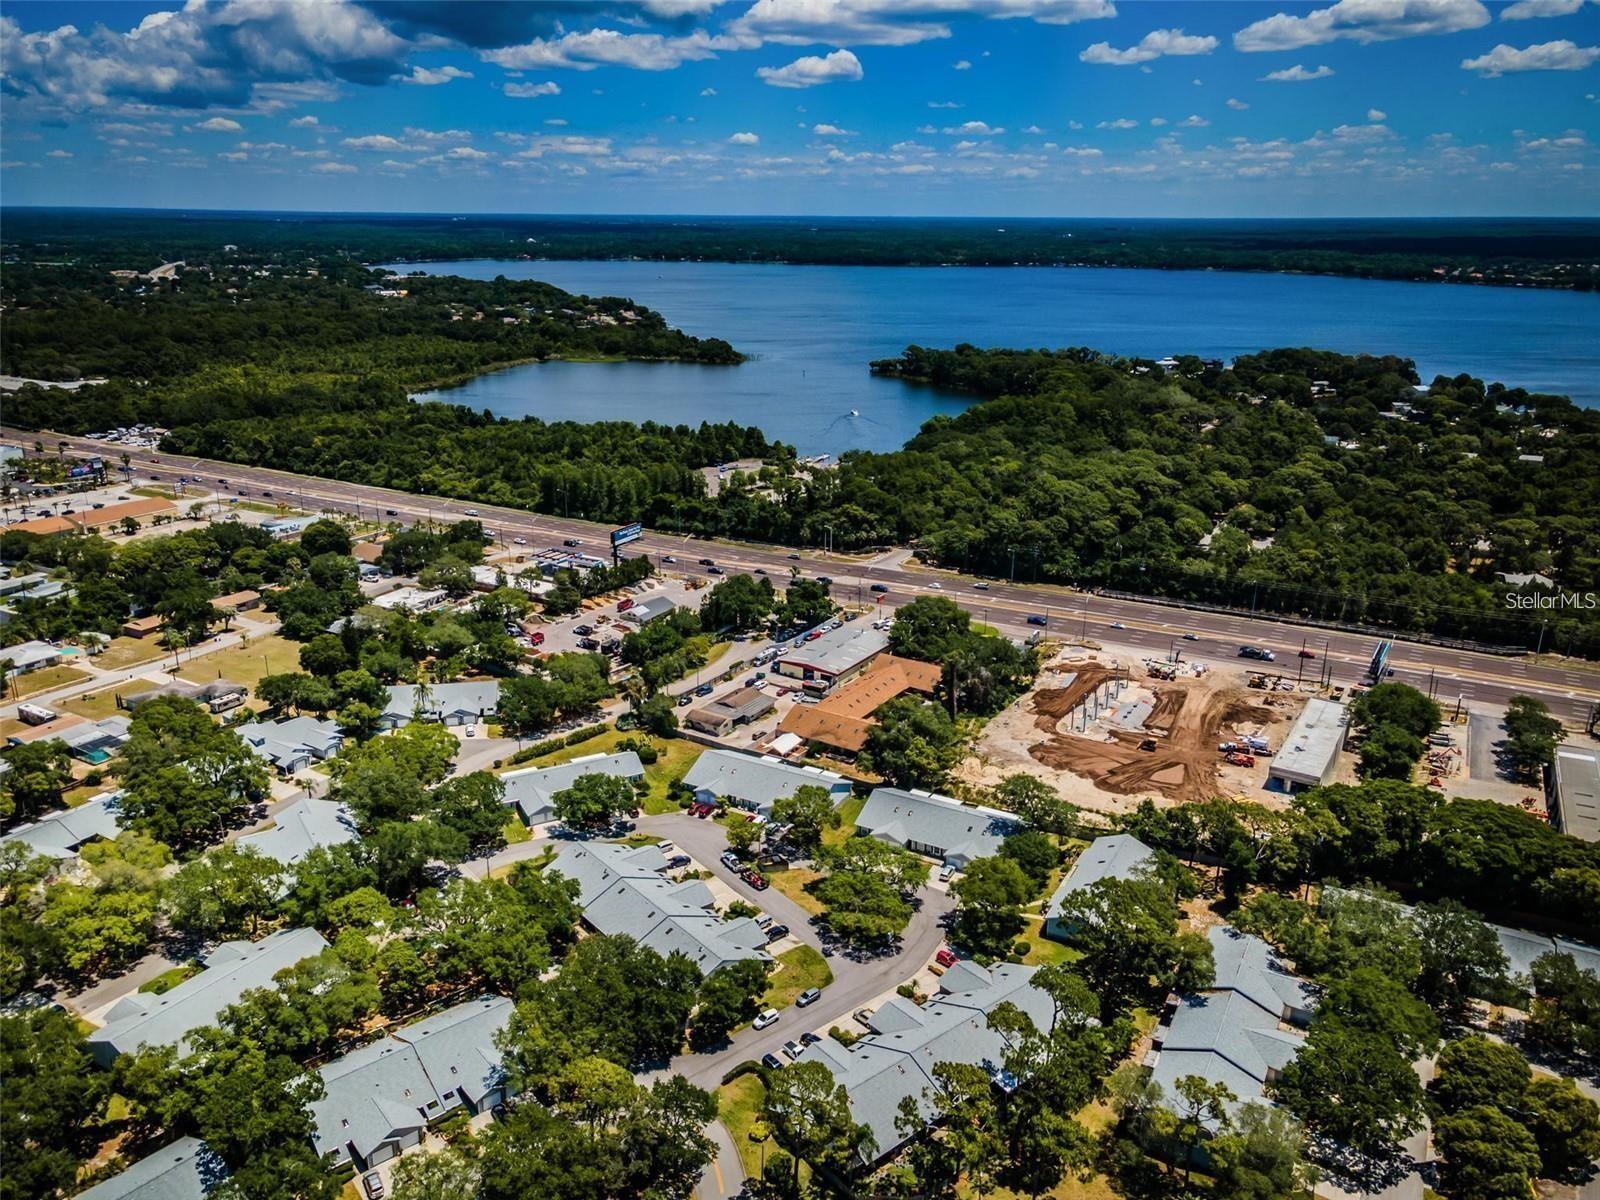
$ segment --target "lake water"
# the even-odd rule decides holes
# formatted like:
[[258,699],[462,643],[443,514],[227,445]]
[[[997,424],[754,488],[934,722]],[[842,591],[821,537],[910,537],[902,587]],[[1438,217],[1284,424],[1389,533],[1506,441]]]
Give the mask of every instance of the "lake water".
[[869,360],[897,356],[905,346],[1082,347],[1153,358],[1187,353],[1223,359],[1268,348],[1296,346],[1411,357],[1424,380],[1462,373],[1600,406],[1600,295],[1266,274],[1085,268],[911,268],[798,266],[768,264],[476,260],[433,265],[425,269],[480,279],[533,277],[579,294],[623,296],[662,312],[669,323],[695,335],[723,337],[752,359],[736,368],[671,364],[528,364],[477,378],[462,386],[425,396],[511,416],[690,423],[727,420],[756,426],[807,453],[897,449],[935,414],[960,412],[972,399],[868,374]]

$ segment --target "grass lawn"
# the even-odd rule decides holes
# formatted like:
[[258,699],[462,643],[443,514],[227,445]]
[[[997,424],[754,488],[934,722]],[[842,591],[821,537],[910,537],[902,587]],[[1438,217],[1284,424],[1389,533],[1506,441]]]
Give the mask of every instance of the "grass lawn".
[[[645,767],[645,778],[649,788],[642,802],[643,811],[652,815],[676,810],[677,805],[669,799],[670,787],[681,779],[703,750],[698,744],[675,738],[647,738],[659,751],[658,761]],[[507,769],[515,770],[556,765],[584,756],[614,752],[621,741],[646,736],[635,731],[622,732],[612,728],[605,733],[576,745],[563,748],[530,761],[519,763]]]
[[159,975],[144,984],[137,990],[141,993],[161,995],[173,987],[196,974],[200,968],[194,964],[182,964]]
[[733,644],[731,641],[721,641],[714,644],[709,648],[706,661],[702,668],[709,667],[714,664],[725,655]]
[[118,711],[116,702],[117,688],[111,688],[96,693],[92,693],[66,700],[59,706],[61,710],[93,720],[99,720],[115,715]]
[[58,665],[10,677],[10,698],[19,699],[69,685],[89,678],[87,673],[67,665]]
[[774,887],[812,915],[820,915],[825,907],[805,889],[812,881],[821,878],[821,873],[804,867],[791,867],[786,869],[768,871],[767,875]]
[[1074,948],[1044,937],[1041,925],[1029,925],[1020,936],[1030,942],[1030,949],[1023,959],[1024,965],[1037,966],[1053,964],[1063,964],[1075,962],[1083,957],[1082,952]]
[[740,1155],[744,1176],[759,1179],[763,1160],[762,1145],[750,1135],[760,1127],[764,1130],[760,1112],[765,1099],[765,1086],[761,1077],[754,1073],[744,1075],[718,1089],[719,1115]]
[[763,1002],[766,1006],[781,1009],[788,1007],[801,992],[813,987],[822,988],[833,982],[833,975],[826,961],[818,951],[807,945],[800,945],[778,956],[778,969],[769,976],[768,986]]
[[145,638],[119,637],[113,639],[102,653],[94,658],[96,666],[106,670],[117,670],[156,662],[166,654],[158,637]]
[[507,821],[502,830],[502,834],[507,845],[530,841],[532,836],[530,830],[525,826],[520,818],[514,817]]
[[207,683],[221,678],[252,687],[264,675],[299,671],[299,644],[276,635],[254,638],[246,644],[195,657],[185,662],[178,672],[179,678],[196,683]]
[[824,844],[830,846],[840,845],[855,833],[857,820],[866,802],[866,797],[853,795],[838,806],[840,821],[837,827],[824,830],[822,836]]
[[112,785],[107,782],[96,786],[80,786],[72,788],[63,793],[62,800],[67,807],[76,807],[111,790]]

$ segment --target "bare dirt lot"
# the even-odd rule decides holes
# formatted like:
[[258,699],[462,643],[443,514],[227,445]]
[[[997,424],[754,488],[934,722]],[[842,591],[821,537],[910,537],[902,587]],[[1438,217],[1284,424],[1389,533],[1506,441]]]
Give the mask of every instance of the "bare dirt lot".
[[1300,699],[1248,689],[1232,672],[1185,673],[1172,680],[1151,678],[1142,664],[1098,656],[1054,661],[1042,672],[1034,689],[991,722],[959,774],[971,783],[992,784],[1012,773],[1025,772],[1047,780],[1074,804],[1111,812],[1129,811],[1144,796],[1167,805],[1260,790],[1266,771],[1265,759],[1252,768],[1226,766],[1217,745],[1247,733],[1263,736],[1275,747],[1301,706]]

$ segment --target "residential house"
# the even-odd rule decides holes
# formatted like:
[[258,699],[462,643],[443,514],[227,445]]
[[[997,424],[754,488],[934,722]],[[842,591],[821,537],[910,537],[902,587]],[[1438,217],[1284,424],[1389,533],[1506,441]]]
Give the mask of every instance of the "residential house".
[[409,586],[402,586],[375,598],[370,602],[377,607],[387,610],[403,610],[413,613],[425,613],[441,607],[448,602],[448,593],[441,589],[425,589]]
[[187,1036],[199,1028],[213,1024],[220,1013],[249,990],[272,986],[273,977],[280,971],[324,950],[329,945],[315,929],[297,928],[277,931],[257,942],[231,941],[222,943],[203,959],[204,969],[160,995],[138,992],[125,996],[110,1009],[105,1025],[88,1036],[88,1045],[97,1064],[106,1068],[120,1055],[144,1045],[185,1047]]
[[874,788],[856,822],[858,831],[960,869],[973,859],[995,855],[1006,837],[1023,827],[1015,815],[983,806],[969,806],[951,798],[919,790],[908,791],[890,787]]
[[358,840],[353,814],[345,804],[302,796],[277,813],[270,828],[239,836],[235,844],[241,849],[253,849],[287,867],[292,867],[318,847],[328,848]]
[[229,1172],[223,1160],[203,1142],[192,1136],[182,1138],[138,1160],[118,1174],[76,1194],[75,1200],[204,1200],[229,1177]]
[[397,685],[388,687],[388,699],[379,723],[381,729],[398,728],[418,718],[452,726],[475,724],[489,719],[497,713],[501,683],[496,679],[421,685]]
[[275,722],[242,724],[236,727],[235,732],[258,756],[270,763],[280,776],[287,777],[335,755],[343,744],[343,735],[335,722],[306,716],[298,716]]
[[72,859],[83,846],[98,839],[113,840],[120,834],[120,805],[122,794],[120,790],[105,793],[75,807],[47,814],[35,822],[14,827],[0,836],[0,845],[21,844],[60,863]]
[[777,800],[794,795],[801,787],[812,786],[824,788],[835,807],[851,795],[851,781],[836,773],[815,767],[793,765],[776,758],[758,756],[731,750],[712,749],[704,752],[684,775],[683,781],[701,802],[714,803],[721,801],[765,816],[769,815]]
[[592,754],[550,767],[529,768],[507,772],[500,777],[504,786],[504,802],[514,807],[523,821],[530,827],[554,820],[554,797],[584,776],[599,774],[634,782],[643,778],[644,767],[636,752],[632,750],[613,754]]
[[505,1101],[504,1068],[496,1039],[508,1023],[513,1006],[508,998],[483,996],[386,1034],[383,1038],[328,1063],[320,1069],[325,1095],[311,1104],[316,1151],[331,1165],[353,1164],[359,1170],[369,1169],[419,1144],[427,1127],[455,1112],[482,1113]]
[[1136,837],[1124,833],[1097,838],[1083,851],[1052,894],[1046,905],[1044,929],[1046,936],[1062,941],[1068,941],[1073,931],[1072,925],[1061,916],[1061,905],[1067,896],[1085,890],[1102,879],[1130,879],[1142,875],[1154,865],[1155,852]]
[[9,662],[9,670],[12,675],[22,675],[54,665],[62,659],[61,649],[44,642],[32,640],[0,648],[0,662]]

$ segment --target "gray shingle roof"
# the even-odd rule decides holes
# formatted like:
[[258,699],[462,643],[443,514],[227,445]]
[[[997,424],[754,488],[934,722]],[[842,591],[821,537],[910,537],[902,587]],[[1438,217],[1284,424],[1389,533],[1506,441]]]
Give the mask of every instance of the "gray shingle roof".
[[286,866],[292,866],[318,847],[330,847],[354,841],[358,837],[353,816],[347,806],[331,801],[302,797],[278,813],[271,828],[239,837],[236,844],[241,848],[251,848]]
[[391,723],[405,723],[412,719],[420,707],[425,719],[441,719],[451,717],[477,718],[497,711],[501,684],[497,679],[430,684],[425,688],[415,685],[397,685],[388,688],[389,698],[383,714]]
[[819,786],[834,793],[835,804],[850,792],[850,782],[839,774],[814,767],[795,766],[778,760],[729,750],[710,749],[701,754],[685,775],[683,782],[691,788],[731,800],[766,814],[778,799],[794,795],[802,786]]
[[184,1137],[142,1158],[117,1175],[77,1194],[76,1200],[201,1200],[229,1176],[226,1167],[219,1157],[197,1138]]
[[1084,890],[1103,879],[1131,879],[1154,860],[1154,851],[1133,835],[1117,834],[1095,839],[1082,853],[1051,896],[1046,908],[1047,915],[1056,916],[1066,895]]
[[307,758],[320,761],[336,753],[344,740],[337,723],[306,716],[298,716],[276,722],[250,723],[237,726],[235,731],[256,754],[279,768]]
[[556,794],[571,787],[576,780],[586,775],[599,774],[631,780],[642,778],[644,767],[636,752],[630,750],[613,754],[593,754],[550,767],[530,768],[508,772],[501,776],[505,788],[504,802],[517,808],[523,819],[530,825],[553,819],[553,799]]
[[278,930],[257,942],[234,941],[222,943],[205,958],[203,970],[161,995],[135,993],[125,997],[110,1010],[106,1024],[87,1038],[98,1062],[105,1063],[140,1046],[183,1045],[188,1033],[214,1022],[217,1016],[250,989],[271,986],[274,974],[326,949],[329,944],[313,929]]
[[925,853],[941,855],[947,861],[958,865],[997,853],[1004,838],[1022,827],[1015,815],[987,807],[963,805],[955,799],[925,792],[882,787],[873,790],[855,824],[882,840]]
[[16,827],[0,838],[0,844],[21,843],[38,853],[60,860],[70,858],[80,846],[97,838],[115,839],[120,832],[120,791],[114,791],[95,798],[75,807],[48,814],[32,824]]

